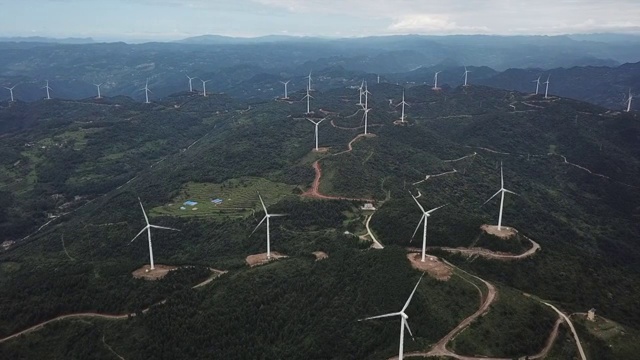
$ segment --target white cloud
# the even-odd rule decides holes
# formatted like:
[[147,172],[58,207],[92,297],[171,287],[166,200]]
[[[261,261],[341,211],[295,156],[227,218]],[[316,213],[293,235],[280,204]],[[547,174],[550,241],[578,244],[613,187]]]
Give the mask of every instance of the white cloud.
[[388,28],[390,31],[404,33],[408,32],[423,33],[448,34],[453,33],[463,34],[466,33],[486,33],[490,31],[488,27],[482,26],[460,26],[455,22],[451,21],[448,16],[423,14],[412,14],[397,18]]

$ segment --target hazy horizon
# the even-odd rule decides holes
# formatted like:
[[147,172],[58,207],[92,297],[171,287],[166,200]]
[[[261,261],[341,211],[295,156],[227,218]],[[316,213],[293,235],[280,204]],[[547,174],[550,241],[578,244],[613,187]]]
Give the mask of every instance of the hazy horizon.
[[543,0],[534,4],[523,0],[454,0],[444,3],[433,3],[415,0],[384,1],[380,0],[306,0],[239,0],[234,2],[195,0],[190,1],[164,0],[157,2],[149,0],[117,0],[109,2],[90,0],[27,0],[19,2],[0,0],[0,37],[14,37],[83,38],[90,37],[99,41],[173,41],[195,36],[212,34],[236,37],[255,37],[278,35],[342,38],[393,35],[553,35],[603,33],[640,34],[640,9],[634,0],[615,0],[604,3],[594,0]]

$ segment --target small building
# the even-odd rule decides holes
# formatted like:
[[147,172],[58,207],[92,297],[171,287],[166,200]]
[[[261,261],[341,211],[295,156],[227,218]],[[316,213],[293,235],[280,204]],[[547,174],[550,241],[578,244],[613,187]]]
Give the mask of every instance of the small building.
[[595,321],[595,314],[596,310],[593,308],[589,310],[587,314],[587,319],[590,321]]
[[369,211],[375,211],[376,209],[373,205],[372,203],[365,203],[361,208],[362,210]]
[[192,206],[192,207],[198,204],[199,203],[191,200],[188,200],[183,203],[184,206]]
[[211,200],[211,202],[217,205],[221,204],[222,202],[223,204],[223,200],[218,198],[216,199]]

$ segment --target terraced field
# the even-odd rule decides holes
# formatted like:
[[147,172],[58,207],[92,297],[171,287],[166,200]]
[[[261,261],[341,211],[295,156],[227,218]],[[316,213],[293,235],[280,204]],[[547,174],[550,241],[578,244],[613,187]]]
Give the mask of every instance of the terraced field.
[[[222,215],[243,217],[249,214],[254,210],[259,210],[261,207],[257,195],[257,191],[261,194],[267,206],[276,203],[287,196],[294,196],[293,191],[295,186],[274,182],[261,178],[244,177],[229,180],[221,184],[205,183],[187,183],[176,198],[171,203],[151,209],[151,215],[188,216],[217,216]],[[185,201],[193,201],[198,203],[192,206],[184,205]],[[221,199],[222,203],[218,204],[211,202],[216,199]]]

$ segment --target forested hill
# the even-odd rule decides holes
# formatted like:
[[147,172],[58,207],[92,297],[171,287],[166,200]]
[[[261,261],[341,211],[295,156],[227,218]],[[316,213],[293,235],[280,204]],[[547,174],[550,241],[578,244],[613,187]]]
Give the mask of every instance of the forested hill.
[[[553,322],[549,309],[519,295],[524,292],[548,299],[570,314],[596,307],[601,314],[633,329],[639,321],[640,266],[640,118],[636,112],[622,113],[570,99],[538,96],[481,86],[434,89],[417,85],[406,90],[407,125],[398,125],[402,87],[386,83],[369,85],[368,137],[358,137],[364,126],[357,90],[342,87],[313,92],[310,115],[300,92],[291,94],[292,101],[239,102],[225,95],[181,93],[146,105],[123,98],[76,101],[55,100],[1,105],[0,114],[1,143],[0,204],[1,240],[19,240],[0,255],[0,334],[5,336],[61,314],[86,311],[116,314],[138,312],[135,320],[97,327],[63,324],[58,336],[64,344],[79,334],[93,346],[101,343],[99,333],[107,334],[107,341],[132,358],[144,358],[144,348],[169,359],[180,354],[193,358],[243,351],[244,357],[265,352],[267,358],[328,357],[341,344],[337,358],[383,358],[395,354],[397,330],[387,331],[385,322],[367,326],[354,320],[400,307],[418,278],[406,260],[404,247],[416,245],[409,240],[421,215],[409,192],[429,208],[449,204],[429,218],[429,246],[473,247],[483,225],[497,222],[498,199],[482,204],[500,188],[500,164],[504,170],[505,187],[517,193],[505,196],[504,222],[543,247],[533,258],[504,262],[460,257],[432,250],[460,267],[509,289],[499,314],[518,313],[507,322],[515,333],[495,331],[505,342],[519,345],[500,356],[524,356],[540,349]],[[452,282],[427,281],[410,311],[417,330],[412,350],[429,347],[477,306],[476,285],[456,276]],[[128,242],[145,225],[137,198],[141,199],[153,223],[182,230],[153,232],[156,263],[187,267],[156,283],[131,279],[131,272],[149,261],[145,239]],[[251,235],[264,213],[255,193],[259,190],[271,212],[289,214],[271,221],[272,249],[291,258],[261,267],[247,268],[245,257],[265,251],[263,227]],[[369,225],[386,249],[361,251],[368,246],[349,234],[366,234],[361,200],[322,200],[310,190],[317,176],[314,166],[322,171],[317,191],[327,197],[374,200],[376,208]],[[205,278],[208,267],[231,271],[201,293],[189,288]],[[0,350],[11,356],[31,351],[18,340]],[[319,119],[319,152],[313,152],[314,127],[306,118]],[[312,251],[327,251],[329,259],[315,263]],[[166,299],[167,303],[143,315],[141,310]],[[181,206],[187,199],[199,202],[196,207]],[[594,340],[594,350],[612,351]],[[204,328],[215,337],[207,338],[195,330]],[[72,346],[67,349],[81,355],[84,350]]]

